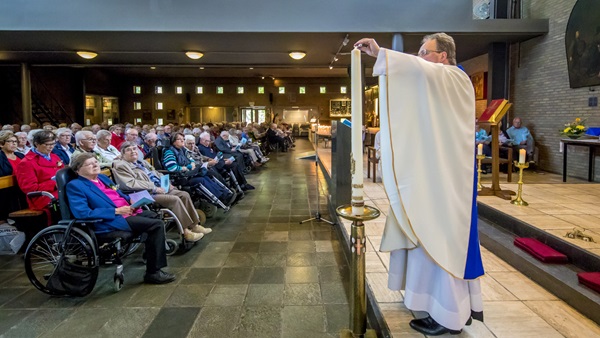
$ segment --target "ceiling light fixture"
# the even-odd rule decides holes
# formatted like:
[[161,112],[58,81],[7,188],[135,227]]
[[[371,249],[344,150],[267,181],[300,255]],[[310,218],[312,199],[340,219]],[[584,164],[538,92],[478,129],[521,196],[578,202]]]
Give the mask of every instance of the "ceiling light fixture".
[[155,66],[151,66],[150,68],[151,70],[155,70],[157,68]]
[[288,53],[290,54],[289,55],[292,59],[297,60],[303,59],[306,55],[306,53],[302,51],[292,51]]
[[202,52],[194,51],[188,51],[185,53],[188,58],[195,60],[202,58],[204,54]]
[[205,67],[199,67],[200,71],[201,70],[205,69]]
[[95,58],[98,54],[94,52],[88,51],[77,51],[76,54],[85,59],[91,59]]

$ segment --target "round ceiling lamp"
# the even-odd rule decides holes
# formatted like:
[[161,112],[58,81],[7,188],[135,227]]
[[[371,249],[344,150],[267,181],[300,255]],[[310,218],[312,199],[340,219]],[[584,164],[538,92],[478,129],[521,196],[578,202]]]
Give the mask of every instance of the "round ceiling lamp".
[[291,51],[293,52],[289,52],[289,55],[292,59],[297,60],[303,59],[306,55],[306,53],[301,51]]
[[85,59],[91,59],[95,58],[98,54],[94,52],[88,51],[77,51],[76,54]]
[[194,51],[188,51],[185,53],[188,58],[195,60],[202,58],[204,54],[202,52]]

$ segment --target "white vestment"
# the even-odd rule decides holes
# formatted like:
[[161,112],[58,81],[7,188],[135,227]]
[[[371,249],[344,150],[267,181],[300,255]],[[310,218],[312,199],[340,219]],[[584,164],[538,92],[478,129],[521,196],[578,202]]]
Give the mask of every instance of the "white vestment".
[[390,206],[380,250],[391,252],[389,288],[406,290],[405,304],[410,310],[426,311],[441,325],[454,330],[461,329],[474,311],[482,312],[482,305],[478,281],[468,281],[483,275],[476,225],[475,184],[474,177],[475,104],[474,91],[468,76],[455,66],[432,63],[414,56],[381,48],[374,69],[374,76],[386,75],[386,97],[381,110],[381,158],[383,183],[390,202]]

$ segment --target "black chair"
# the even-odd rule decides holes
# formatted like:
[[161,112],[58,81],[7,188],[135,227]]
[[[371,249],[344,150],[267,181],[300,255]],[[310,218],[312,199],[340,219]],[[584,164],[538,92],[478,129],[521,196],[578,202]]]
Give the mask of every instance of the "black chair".
[[31,283],[42,292],[53,295],[85,296],[93,290],[97,280],[100,263],[111,262],[117,267],[114,276],[114,287],[117,292],[121,289],[124,281],[122,259],[126,254],[131,252],[132,243],[139,245],[139,237],[135,239],[131,232],[117,231],[104,234],[95,234],[93,224],[101,220],[87,220],[75,219],[70,211],[66,189],[67,183],[76,178],[76,174],[71,168],[65,168],[58,171],[56,175],[58,190],[60,214],[62,219],[58,224],[46,228],[37,234],[28,245],[24,256],[26,273]]

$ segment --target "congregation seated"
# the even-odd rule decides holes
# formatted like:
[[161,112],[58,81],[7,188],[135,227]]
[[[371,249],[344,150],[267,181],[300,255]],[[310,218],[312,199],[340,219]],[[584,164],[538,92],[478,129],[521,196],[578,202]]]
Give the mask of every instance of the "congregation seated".
[[[76,143],[77,145],[72,157],[76,156],[82,153],[92,153],[95,157],[102,168],[112,168],[112,161],[104,156],[99,152],[95,151],[98,140],[96,136],[90,131],[81,130],[75,134]],[[102,130],[98,132],[99,134]]]
[[125,141],[125,139],[123,131],[123,126],[119,124],[118,124],[111,126],[108,130],[112,133],[110,141],[110,143],[115,149],[119,149],[121,144]]
[[214,144],[218,151],[222,152],[224,156],[229,157],[234,157],[236,162],[243,166],[244,162],[244,155],[236,150],[236,146],[233,146],[229,140],[230,134],[226,131],[222,131],[219,136],[215,138]]
[[287,150],[285,139],[282,136],[278,135],[277,129],[277,125],[274,123],[272,123],[266,133],[266,137],[268,142],[273,145],[278,145],[283,152],[286,152]]
[[157,146],[158,136],[153,132],[150,131],[144,135],[144,141],[141,146],[147,157],[151,153],[152,149]]
[[15,132],[14,134],[17,139],[17,146],[16,151],[22,153],[24,156],[28,152],[30,151],[31,147],[28,145],[27,132],[21,132]]
[[139,131],[134,127],[130,127],[125,133],[125,142],[128,142],[136,144],[139,159],[143,159],[144,158],[146,154],[141,146],[141,143],[139,137]]
[[72,133],[70,129],[66,128],[59,128],[57,131],[57,141],[52,151],[52,153],[56,154],[62,160],[65,165],[69,165],[71,157],[75,149],[70,143],[72,137]]
[[198,147],[200,154],[208,158],[215,160],[214,168],[218,170],[231,170],[235,176],[238,183],[243,190],[251,190],[255,188],[252,185],[248,184],[246,179],[239,164],[232,160],[228,157],[224,156],[221,158],[217,159],[217,152],[211,147],[210,134],[207,132],[202,132],[200,136]]
[[[65,166],[64,162],[55,154],[52,151],[55,145],[56,135],[51,131],[42,130],[35,133],[33,139],[33,143],[34,147],[25,156],[18,165],[17,172],[17,179],[19,187],[25,194],[37,191],[45,191],[50,193],[56,198],[58,198],[58,191],[55,179],[56,172]],[[52,219],[49,207],[50,199],[45,196],[27,197],[29,209],[36,210],[41,210],[45,212],[47,217],[48,225],[52,224]]]
[[124,142],[121,146],[122,159],[113,161],[113,176],[115,181],[122,190],[137,191],[145,190],[150,193],[158,204],[173,211],[184,228],[184,238],[189,241],[198,241],[206,234],[212,231],[201,226],[195,207],[188,192],[181,191],[170,184],[167,190],[161,188],[161,179],[163,175],[155,170],[148,162],[139,159],[139,155],[137,151],[137,144],[130,142]]
[[145,283],[158,284],[170,283],[175,280],[175,275],[162,270],[167,264],[165,241],[165,224],[155,212],[131,207],[128,196],[122,193],[107,176],[100,174],[100,166],[93,153],[85,152],[72,158],[71,167],[78,177],[67,184],[66,191],[69,197],[69,207],[74,217],[78,219],[101,219],[93,225],[95,233],[101,235],[116,231],[131,232],[135,237],[144,233],[147,234],[145,242],[146,271],[144,277]]
[[170,141],[171,146],[163,151],[163,165],[169,172],[185,174],[188,178],[188,184],[191,186],[201,184],[226,205],[231,205],[235,199],[235,194],[211,180],[207,175],[208,170],[203,170],[202,166],[197,166],[194,159],[187,156],[187,152],[184,146],[185,136],[181,133],[173,133]]
[[519,149],[526,149],[527,157],[527,161],[533,160],[533,154],[535,147],[534,141],[533,137],[527,127],[522,126],[521,118],[515,117],[512,122],[512,126],[506,130],[506,132],[509,138],[508,142],[514,149],[517,154]]
[[[254,150],[248,147],[245,147],[245,145],[248,140],[243,138],[239,139],[236,128],[231,128],[227,133],[229,136],[229,141],[232,147],[237,151],[250,157],[252,162],[253,166],[257,167],[261,166],[262,162],[257,155]],[[241,136],[241,131],[240,134]]]

